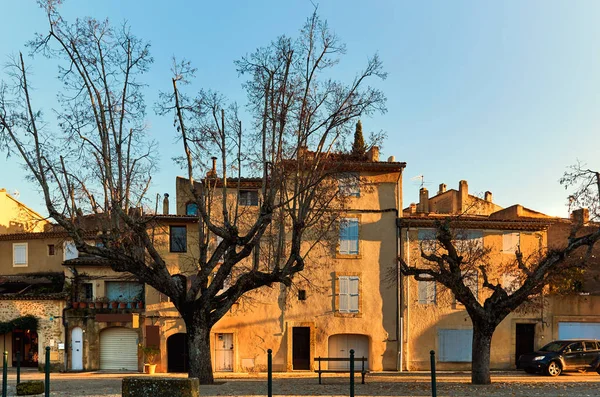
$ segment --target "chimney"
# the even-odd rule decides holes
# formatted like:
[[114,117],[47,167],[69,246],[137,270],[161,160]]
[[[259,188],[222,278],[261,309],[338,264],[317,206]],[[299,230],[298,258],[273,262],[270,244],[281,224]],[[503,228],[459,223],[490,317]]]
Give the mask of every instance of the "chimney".
[[376,162],[380,161],[379,160],[379,148],[378,146],[374,146],[366,153],[367,159],[367,161]]
[[490,191],[486,191],[484,197],[486,202],[490,202],[491,204],[492,200],[492,193]]
[[418,212],[427,213],[429,212],[429,197],[428,190],[424,187],[420,189],[419,194],[419,199]]
[[387,160],[389,162],[394,162],[396,161],[395,156],[391,155],[393,156],[389,156]]
[[589,212],[588,208],[581,208],[572,212],[571,217],[572,221],[576,223],[577,225],[582,226],[587,225],[589,222]]
[[417,204],[415,203],[411,203],[409,207],[409,213],[412,215],[416,214],[417,210]]
[[168,215],[169,213],[169,194],[167,193],[164,194],[163,205],[163,213],[164,215]]
[[446,184],[442,183],[439,186],[438,195],[446,192],[447,186]]
[[466,180],[461,180],[459,183],[459,209],[460,213],[466,211],[468,203],[468,184]]
[[212,163],[212,169],[208,172],[207,173],[207,177],[210,178],[216,178],[217,176],[216,167],[217,157],[213,157],[215,156],[211,157]]

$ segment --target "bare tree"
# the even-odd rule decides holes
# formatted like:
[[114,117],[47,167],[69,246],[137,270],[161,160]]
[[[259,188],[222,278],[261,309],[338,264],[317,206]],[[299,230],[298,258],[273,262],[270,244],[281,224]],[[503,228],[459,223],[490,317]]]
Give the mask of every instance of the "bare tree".
[[[327,243],[327,236],[337,223],[338,212],[344,208],[344,197],[340,195],[335,177],[344,172],[345,157],[338,155],[359,116],[385,110],[385,98],[379,90],[364,86],[371,77],[385,78],[380,60],[375,55],[348,85],[325,77],[346,49],[314,13],[307,21],[298,38],[281,37],[236,63],[240,75],[247,76],[248,112],[252,118],[249,128],[242,129],[238,107],[214,92],[202,91],[193,99],[180,90],[193,76],[193,68],[186,62],[175,63],[172,92],[162,95],[159,114],[171,114],[183,147],[183,155],[178,159],[187,171],[190,191],[198,208],[198,230],[197,247],[191,273],[170,274],[160,248],[154,245],[150,229],[154,223],[136,208],[143,206],[150,181],[155,145],[146,138],[145,107],[139,78],[152,63],[147,44],[133,36],[126,26],[115,30],[106,22],[84,19],[68,25],[58,14],[55,0],[41,2],[48,15],[50,32],[30,42],[34,54],[44,54],[60,61],[59,78],[65,85],[60,95],[57,130],[42,122],[42,113],[36,109],[28,80],[29,75],[22,55],[11,64],[10,74],[15,85],[3,84],[0,93],[0,141],[18,153],[44,196],[49,214],[73,239],[79,251],[108,259],[114,271],[130,273],[170,298],[186,324],[189,342],[190,376],[199,378],[201,383],[213,383],[209,336],[211,329],[245,293],[276,283],[290,285],[295,275],[303,270],[314,248]],[[248,176],[254,177],[260,189],[260,202],[256,210],[246,208],[241,189]],[[90,217],[104,246],[85,244],[84,231]]]
[[566,189],[575,188],[573,192],[569,197],[569,208],[589,208],[591,220],[600,221],[600,172],[587,167],[586,164],[579,162],[569,167],[560,180],[560,182]]
[[[451,291],[457,301],[463,304],[473,324],[472,363],[472,384],[490,384],[490,353],[492,336],[496,328],[509,314],[534,297],[538,297],[545,287],[560,280],[574,271],[584,268],[595,244],[600,238],[600,228],[595,227],[582,234],[577,226],[573,229],[565,247],[539,250],[527,256],[517,248],[514,262],[506,264],[493,263],[489,258],[490,248],[483,246],[482,242],[464,235],[466,217],[460,215],[435,222],[435,238],[427,244],[421,244],[420,251],[421,261],[415,264],[408,264],[400,258],[401,271],[405,275],[424,281],[433,280]],[[485,300],[473,293],[473,274],[482,274]],[[503,285],[502,281],[502,274],[509,274],[514,282]]]

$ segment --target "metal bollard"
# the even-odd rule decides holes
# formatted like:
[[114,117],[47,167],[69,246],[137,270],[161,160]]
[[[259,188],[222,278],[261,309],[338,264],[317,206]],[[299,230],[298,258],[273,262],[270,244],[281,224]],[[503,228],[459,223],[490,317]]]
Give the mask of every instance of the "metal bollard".
[[268,349],[267,351],[268,355],[268,397],[272,397],[272,349]]
[[17,385],[20,384],[20,369],[21,359],[20,352],[19,350],[16,354],[17,366]]
[[435,356],[435,351],[431,349],[430,353],[431,371],[432,392],[432,397],[436,397],[437,396],[436,383],[436,377]]
[[351,349],[350,352],[350,397],[354,397],[355,396],[354,389],[354,353],[355,353],[354,349]]
[[2,397],[6,397],[7,395],[7,376],[8,356],[8,352],[4,350],[3,357],[3,365],[2,386]]
[[45,352],[45,397],[49,397],[50,395],[50,347],[46,347]]

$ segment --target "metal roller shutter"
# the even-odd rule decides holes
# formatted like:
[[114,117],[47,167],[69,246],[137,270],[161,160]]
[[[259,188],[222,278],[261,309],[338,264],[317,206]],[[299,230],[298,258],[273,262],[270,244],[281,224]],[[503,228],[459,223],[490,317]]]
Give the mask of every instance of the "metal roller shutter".
[[115,370],[119,371],[123,370],[134,371],[138,371],[138,356],[137,352],[138,336],[135,330],[119,327],[105,329],[101,332],[100,341],[100,369],[105,370]]

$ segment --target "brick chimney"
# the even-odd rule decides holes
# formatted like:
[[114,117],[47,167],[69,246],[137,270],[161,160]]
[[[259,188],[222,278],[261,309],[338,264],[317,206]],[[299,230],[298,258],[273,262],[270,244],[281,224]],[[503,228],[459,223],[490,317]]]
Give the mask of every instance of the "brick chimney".
[[484,197],[486,202],[490,202],[491,204],[492,200],[492,193],[490,191],[486,191]]
[[417,211],[423,213],[429,213],[429,195],[428,190],[424,187],[422,187],[419,192],[419,202]]
[[438,195],[446,192],[447,188],[447,185],[445,183],[441,183],[439,186]]
[[462,213],[467,210],[468,202],[468,184],[466,180],[463,180],[459,181],[459,212]]
[[164,215],[168,215],[169,213],[169,194],[167,193],[164,194],[163,205],[163,213]]
[[207,172],[207,178],[216,178],[217,176],[216,166],[217,158],[217,157],[212,156],[214,157],[211,157],[212,163],[212,168],[211,170]]
[[587,225],[589,222],[589,209],[587,208],[580,208],[580,209],[573,211],[571,215],[571,218],[573,222],[580,226]]
[[417,204],[415,203],[411,203],[409,207],[409,213],[412,215],[416,214],[417,210]]
[[379,160],[379,148],[378,146],[374,146],[366,153],[367,159],[367,161],[374,162],[378,162]]

